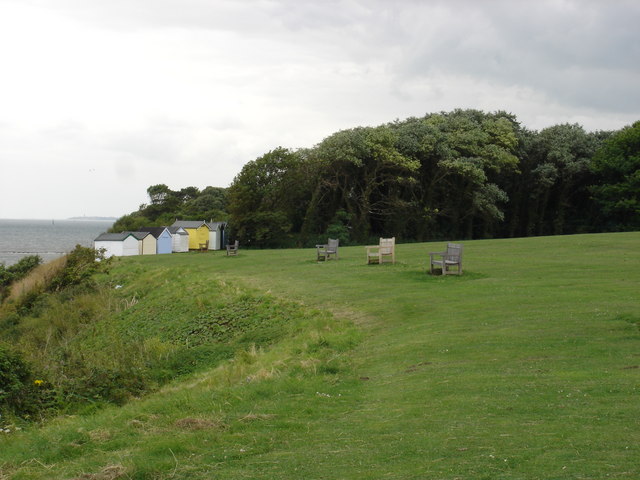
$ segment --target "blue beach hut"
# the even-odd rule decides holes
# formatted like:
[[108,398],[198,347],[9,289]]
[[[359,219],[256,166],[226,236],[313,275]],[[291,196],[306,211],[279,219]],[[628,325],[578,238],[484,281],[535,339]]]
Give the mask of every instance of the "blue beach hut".
[[168,254],[172,253],[172,235],[166,227],[143,227],[138,230],[141,232],[146,232],[151,234],[156,240],[156,254]]

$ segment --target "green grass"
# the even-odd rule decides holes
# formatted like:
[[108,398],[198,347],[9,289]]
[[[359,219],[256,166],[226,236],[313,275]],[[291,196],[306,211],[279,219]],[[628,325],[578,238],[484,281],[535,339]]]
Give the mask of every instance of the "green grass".
[[[217,368],[201,370],[167,385],[155,394],[89,415],[58,419],[41,428],[32,428],[0,438],[0,479],[117,478],[148,479],[250,478],[421,479],[587,479],[640,478],[640,232],[465,242],[464,276],[436,277],[427,274],[428,251],[442,250],[443,243],[398,245],[396,265],[365,265],[363,247],[340,248],[340,260],[316,264],[314,250],[246,251],[231,259],[221,252],[121,259],[105,281],[123,286],[115,292],[123,308],[108,324],[129,336],[156,337],[160,343],[182,338],[191,331],[221,345],[232,341],[236,347]],[[231,318],[238,329],[219,331],[219,318]],[[264,333],[249,321],[259,317]]]

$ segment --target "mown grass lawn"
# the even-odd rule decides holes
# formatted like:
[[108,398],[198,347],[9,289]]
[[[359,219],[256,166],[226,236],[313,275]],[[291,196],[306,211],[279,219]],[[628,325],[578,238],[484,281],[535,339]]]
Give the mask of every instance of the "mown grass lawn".
[[309,330],[266,351],[248,351],[226,366],[175,382],[147,398],[89,416],[61,419],[41,429],[4,437],[0,442],[0,478],[157,478],[514,479],[569,479],[640,478],[640,232],[464,242],[464,276],[428,276],[428,251],[442,250],[444,243],[397,245],[396,265],[366,265],[363,247],[340,247],[340,260],[317,264],[314,250],[241,251],[237,257],[226,258],[222,252],[122,259],[111,275],[125,283],[122,295],[138,294],[140,307],[158,297],[174,277],[184,292],[184,302],[204,302],[217,282],[302,303],[308,310],[330,310],[336,322],[313,321]]

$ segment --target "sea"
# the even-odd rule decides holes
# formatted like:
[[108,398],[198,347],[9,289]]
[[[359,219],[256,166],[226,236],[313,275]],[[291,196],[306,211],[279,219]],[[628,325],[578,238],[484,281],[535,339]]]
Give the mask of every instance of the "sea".
[[9,266],[18,262],[21,258],[31,255],[39,255],[45,263],[61,256],[73,250],[77,244],[86,247],[93,247],[93,241],[99,234],[107,231],[113,225],[114,220],[93,220],[86,219],[42,220],[0,219],[0,263]]

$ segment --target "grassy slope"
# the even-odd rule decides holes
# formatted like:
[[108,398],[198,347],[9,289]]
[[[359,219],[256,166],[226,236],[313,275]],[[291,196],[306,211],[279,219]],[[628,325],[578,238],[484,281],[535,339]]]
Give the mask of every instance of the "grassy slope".
[[[247,352],[244,360],[165,388],[160,394],[88,417],[64,419],[42,430],[6,438],[0,445],[0,478],[72,478],[86,472],[85,478],[541,478],[637,478],[640,473],[640,404],[637,397],[640,384],[640,298],[640,233],[465,242],[465,276],[444,278],[425,275],[427,251],[441,249],[443,244],[398,245],[396,265],[366,266],[363,247],[342,248],[340,261],[317,264],[312,250],[242,251],[236,259],[219,253],[124,259],[113,275],[135,282],[133,272],[148,277],[170,278],[174,272],[195,271],[194,286],[216,279],[333,310],[337,317],[354,321],[362,337],[353,351],[344,351],[336,327],[316,344],[332,346],[332,358],[315,359],[313,341],[323,335],[321,327],[295,341],[306,343],[303,352],[287,341],[267,353]],[[190,297],[201,300],[207,291],[185,285]],[[337,364],[337,368],[317,371],[315,365]]]

